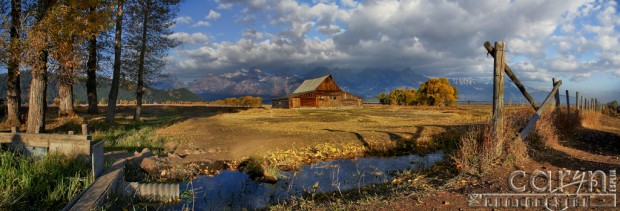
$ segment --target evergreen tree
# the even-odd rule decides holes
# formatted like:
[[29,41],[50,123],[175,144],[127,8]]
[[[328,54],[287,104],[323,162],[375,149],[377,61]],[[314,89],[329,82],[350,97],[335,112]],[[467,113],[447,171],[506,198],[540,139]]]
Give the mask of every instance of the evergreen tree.
[[124,52],[124,58],[123,65],[128,72],[131,79],[136,81],[136,108],[134,116],[134,120],[140,120],[142,103],[143,97],[145,93],[147,84],[150,83],[149,79],[157,78],[157,75],[161,74],[165,65],[165,59],[168,49],[178,46],[178,42],[168,37],[173,33],[170,28],[174,22],[180,0],[128,0],[126,3],[129,23],[127,27],[126,49]]

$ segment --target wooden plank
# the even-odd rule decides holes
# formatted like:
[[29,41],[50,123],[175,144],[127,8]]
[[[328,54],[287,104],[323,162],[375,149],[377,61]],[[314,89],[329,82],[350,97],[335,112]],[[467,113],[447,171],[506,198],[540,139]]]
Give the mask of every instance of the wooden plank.
[[89,135],[87,136],[81,135],[77,135],[55,134],[45,134],[23,133],[0,133],[0,143],[10,143],[14,141],[20,141],[25,140],[31,142],[30,144],[33,144],[33,146],[47,146],[47,140],[52,140],[75,141],[89,141],[93,138]]
[[104,141],[100,141],[92,145],[91,150],[92,154],[91,156],[92,170],[92,174],[95,179],[99,177],[103,172],[104,168]]
[[[539,106],[537,102],[534,99],[527,91],[524,86],[521,82],[516,76],[511,69],[507,64],[504,64],[504,70],[509,77],[521,92],[524,96],[530,103],[535,110],[538,110]],[[495,57],[495,53],[494,52],[495,50],[491,44],[488,41],[484,43],[484,46],[488,53],[494,57]]]
[[566,90],[566,99],[567,109],[567,113],[570,117],[570,107],[569,94],[569,90]]
[[105,174],[98,179],[85,190],[80,198],[72,205],[68,205],[69,209],[67,210],[91,210],[101,206],[105,199],[115,190],[120,179],[122,179],[124,174],[124,168],[127,161],[126,159],[119,159],[107,170]]
[[[556,103],[555,107],[556,109],[560,109],[560,97],[559,92],[556,92],[555,95],[555,103]],[[552,82],[553,82],[552,88],[553,87],[555,87],[559,79],[554,77]]]
[[549,104],[551,101],[553,97],[558,90],[562,83],[561,79],[552,90],[543,102],[541,106],[534,114],[527,123],[517,134],[516,140],[524,140],[529,134],[535,125],[535,124],[542,114],[542,113]]
[[504,92],[504,77],[503,77],[505,65],[505,57],[504,42],[495,42],[494,71],[494,78],[493,101],[492,120],[493,118],[494,139],[497,140],[499,139],[499,133],[500,135],[503,128],[503,114]]

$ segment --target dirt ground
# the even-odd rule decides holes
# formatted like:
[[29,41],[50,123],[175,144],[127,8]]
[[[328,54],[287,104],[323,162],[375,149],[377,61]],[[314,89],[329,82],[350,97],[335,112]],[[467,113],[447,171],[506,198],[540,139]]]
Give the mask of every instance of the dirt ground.
[[456,108],[416,108],[378,107],[342,110],[322,110],[308,109],[304,110],[274,109],[253,109],[231,113],[223,113],[215,115],[197,116],[158,130],[157,133],[165,137],[173,143],[178,143],[176,152],[180,154],[189,154],[189,157],[203,157],[213,159],[223,159],[236,160],[254,155],[263,156],[268,152],[278,149],[283,150],[314,146],[320,144],[349,145],[379,149],[387,148],[400,142],[413,141],[420,143],[428,142],[435,136],[453,136],[458,134],[451,134],[455,128],[462,128],[485,121],[490,111],[490,107],[480,106],[464,106]]
[[[468,205],[467,194],[478,193],[511,193],[508,182],[509,174],[514,170],[523,170],[529,174],[537,170],[556,172],[560,170],[568,170],[591,171],[602,170],[606,172],[613,169],[620,169],[620,119],[601,115],[598,124],[581,127],[569,134],[561,135],[559,143],[549,143],[548,147],[533,148],[529,150],[527,159],[518,166],[509,166],[495,169],[487,175],[471,183],[467,183],[459,188],[437,191],[411,196],[401,200],[387,202],[374,208],[378,210],[393,210],[397,209],[422,210],[473,210]],[[617,207],[602,210],[617,210],[620,205],[617,201]],[[558,182],[556,177],[553,182]],[[532,210],[544,210],[543,208]],[[368,209],[364,207],[359,209]]]

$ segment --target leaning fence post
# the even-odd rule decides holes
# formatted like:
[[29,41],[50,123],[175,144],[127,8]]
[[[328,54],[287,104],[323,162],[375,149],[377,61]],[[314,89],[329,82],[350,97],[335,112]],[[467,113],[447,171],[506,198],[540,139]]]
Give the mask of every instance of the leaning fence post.
[[529,134],[534,127],[536,122],[541,116],[544,111],[551,102],[554,94],[558,92],[562,82],[563,81],[558,81],[558,83],[557,83],[543,102],[539,108],[529,120],[526,124],[517,134],[516,139],[519,140],[524,140]]
[[493,120],[494,140],[498,140],[501,129],[502,131],[503,121],[503,114],[504,88],[504,76],[503,76],[505,65],[505,57],[504,42],[495,42],[495,47],[494,70],[494,78],[493,101]]
[[566,90],[566,96],[567,112],[568,116],[570,116],[570,107],[569,94],[569,90]]
[[[559,92],[556,92],[555,95],[555,100],[556,106],[555,104],[556,109],[559,109],[560,107],[560,99]],[[552,82],[552,84],[553,82],[552,87],[556,87],[555,86],[558,82],[558,78],[554,77]]]

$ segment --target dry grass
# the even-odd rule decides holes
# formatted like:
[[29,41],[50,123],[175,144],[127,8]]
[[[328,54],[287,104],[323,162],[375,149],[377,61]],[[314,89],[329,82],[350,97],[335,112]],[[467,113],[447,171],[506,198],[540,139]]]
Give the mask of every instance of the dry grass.
[[531,116],[527,110],[521,109],[512,109],[507,111],[504,120],[503,129],[499,130],[500,133],[495,136],[493,131],[493,127],[490,121],[483,125],[471,127],[470,130],[461,137],[459,147],[452,157],[458,171],[462,173],[479,176],[486,174],[491,169],[499,165],[506,165],[516,163],[522,158],[527,157],[527,148],[525,143],[519,140],[515,140],[515,135],[519,129],[520,125],[524,125],[527,120],[526,117]]
[[269,158],[274,163],[293,163],[300,164],[320,160],[361,155],[382,155],[400,153],[422,153],[454,145],[449,142],[456,142],[467,126],[473,124],[479,124],[485,120],[489,112],[488,106],[468,106],[455,108],[387,107],[329,110],[303,109],[298,110],[282,109],[251,109],[243,111],[191,118],[164,128],[158,129],[156,133],[175,143],[180,143],[177,151],[194,150],[199,149],[210,152],[203,155],[213,159],[239,160],[244,157],[256,156]]
[[491,123],[489,122],[483,126],[473,127],[461,138],[459,148],[452,157],[458,170],[462,173],[479,176],[483,175],[496,166],[501,166],[510,165],[520,161],[527,156],[527,147],[534,147],[540,148],[545,147],[552,147],[558,145],[560,134],[567,133],[574,130],[578,127],[585,126],[592,127],[598,125],[600,113],[596,112],[583,112],[571,111],[570,116],[564,109],[556,110],[548,110],[543,113],[537,122],[534,129],[524,142],[515,139],[515,135],[526,123],[534,112],[530,108],[511,109],[505,116],[504,128],[498,136],[498,138],[493,138],[493,134]]
[[599,121],[601,113],[600,112],[584,111],[583,112],[579,112],[579,121],[582,127],[595,127],[599,125]]

